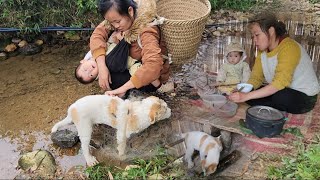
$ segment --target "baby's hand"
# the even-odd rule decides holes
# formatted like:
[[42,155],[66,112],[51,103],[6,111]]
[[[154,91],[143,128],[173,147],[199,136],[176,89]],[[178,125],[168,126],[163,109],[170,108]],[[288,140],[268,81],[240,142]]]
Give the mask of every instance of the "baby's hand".
[[118,41],[121,41],[124,37],[123,33],[119,31],[120,32],[116,32],[116,37]]
[[113,43],[118,44],[123,38],[124,37],[122,32],[120,31],[114,31],[111,35],[109,39],[111,39],[111,41],[109,42]]

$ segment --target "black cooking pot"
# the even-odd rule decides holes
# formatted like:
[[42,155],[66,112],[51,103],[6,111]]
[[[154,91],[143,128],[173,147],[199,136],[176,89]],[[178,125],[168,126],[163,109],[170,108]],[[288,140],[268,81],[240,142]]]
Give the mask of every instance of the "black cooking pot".
[[254,134],[260,138],[267,137],[272,137],[276,135],[278,135],[282,132],[284,124],[286,120],[284,114],[280,111],[271,107],[265,106],[253,106],[249,108],[248,108],[246,112],[246,125]]

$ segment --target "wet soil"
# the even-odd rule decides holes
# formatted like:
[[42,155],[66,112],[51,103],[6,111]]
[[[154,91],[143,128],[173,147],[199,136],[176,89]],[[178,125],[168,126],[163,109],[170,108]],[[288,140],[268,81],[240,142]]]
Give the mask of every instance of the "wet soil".
[[[103,94],[97,82],[87,85],[80,84],[74,77],[74,70],[88,50],[87,42],[81,42],[62,42],[52,46],[44,46],[43,51],[37,55],[27,56],[19,55],[0,61],[0,137],[0,161],[4,163],[0,167],[0,178],[8,178],[12,179],[23,171],[17,169],[17,162],[21,154],[39,149],[45,149],[51,152],[55,158],[58,165],[57,177],[61,176],[65,177],[72,178],[74,174],[80,174],[84,175],[82,170],[76,167],[85,167],[85,162],[79,144],[75,147],[67,149],[61,149],[52,143],[50,136],[50,131],[53,125],[66,116],[67,108],[75,101],[84,96],[92,94]],[[168,135],[171,130],[170,121],[158,123],[142,133],[133,136],[128,143],[130,149],[127,160],[137,157],[147,158],[154,155],[156,147],[160,144],[164,144]],[[125,167],[117,157],[116,147],[115,130],[107,126],[101,125],[94,128],[92,145],[99,149],[92,152],[100,161],[105,162],[109,165],[115,165]],[[174,106],[176,100],[171,100],[169,106]],[[173,66],[173,69],[179,70],[180,66]],[[162,98],[168,101],[169,97],[165,95]],[[72,125],[66,128],[74,129]]]
[[[55,155],[63,154],[57,160],[65,172],[73,166],[80,164],[85,165],[84,159],[76,157],[79,149],[59,150],[59,148],[53,146],[49,136],[52,125],[65,116],[68,106],[77,99],[86,95],[101,93],[97,83],[87,85],[83,85],[77,82],[73,75],[74,70],[77,65],[88,49],[86,42],[69,42],[49,47],[45,47],[41,53],[31,56],[24,56],[20,55],[6,59],[0,62],[0,127],[1,142],[0,143],[1,149],[1,154],[8,154],[0,157],[3,166],[0,167],[0,178],[14,178],[16,174],[13,170],[16,164],[19,153],[27,152],[37,149],[43,149],[50,148],[54,149]],[[11,164],[12,166],[8,166],[5,164]],[[69,154],[70,158],[66,158]],[[10,175],[6,173],[10,172]]]
[[[41,53],[31,56],[25,56],[19,55],[0,62],[0,119],[1,123],[0,128],[0,161],[2,162],[0,166],[0,178],[7,178],[12,179],[18,176],[24,178],[29,176],[21,176],[23,170],[17,169],[17,163],[21,154],[39,149],[45,149],[52,153],[55,158],[58,168],[55,178],[63,177],[69,179],[82,179],[86,177],[84,173],[85,161],[78,143],[74,148],[62,149],[53,144],[50,138],[50,130],[54,124],[65,117],[67,109],[73,102],[81,97],[92,94],[102,94],[97,82],[87,85],[80,84],[73,76],[74,70],[77,65],[88,49],[86,42],[69,43],[50,47],[45,47]],[[115,133],[114,129],[104,125],[98,125],[94,127],[93,140],[91,144],[97,149],[93,149],[93,153],[99,161],[107,165],[114,165],[124,167],[127,165],[128,161],[135,157],[148,158],[154,155],[157,146],[166,144],[171,141],[172,133],[174,133],[172,123],[179,118],[181,112],[187,110],[180,104],[180,100],[186,98],[197,98],[190,88],[178,86],[175,94],[168,95],[164,94],[155,94],[166,101],[173,110],[172,116],[169,120],[158,122],[144,131],[131,137],[128,143],[127,161],[120,161],[117,157]],[[242,149],[242,158],[238,161],[237,165],[233,165],[231,169],[225,170],[222,176],[240,176],[244,177],[242,164],[247,162],[252,152]],[[260,178],[265,176],[264,171],[257,171],[254,169],[246,174]],[[173,75],[181,70],[181,64],[177,65],[172,65]],[[238,149],[240,144],[235,141],[232,149]],[[201,46],[199,51],[204,51],[205,47]],[[65,128],[74,129],[72,125]],[[234,135],[235,140],[238,135]],[[187,111],[194,111],[190,109]]]
[[[0,95],[0,106],[1,120],[0,133],[8,135],[19,133],[21,131],[25,131],[25,133],[41,130],[48,132],[54,122],[64,116],[67,106],[76,99],[89,94],[99,93],[99,88],[94,84],[85,86],[78,83],[73,76],[74,67],[78,64],[85,51],[86,45],[77,43],[61,47],[50,47],[39,54],[32,56],[18,56],[10,58],[1,62],[0,80],[1,84]],[[79,50],[84,52],[79,54]]]
[[[74,70],[77,65],[88,49],[86,42],[68,43],[58,44],[52,47],[45,46],[42,52],[38,54],[30,56],[24,56],[20,55],[12,57],[0,62],[0,123],[0,156],[0,178],[7,178],[12,179],[23,172],[17,168],[17,162],[21,154],[39,149],[45,149],[52,153],[55,158],[58,165],[57,177],[72,178],[76,177],[78,179],[85,176],[82,169],[85,168],[85,161],[78,145],[72,148],[62,149],[53,144],[50,138],[50,130],[54,124],[65,117],[67,109],[73,102],[81,97],[92,94],[99,94],[103,93],[100,89],[97,82],[87,85],[80,84],[74,77]],[[179,117],[179,112],[183,111],[183,107],[179,106],[179,100],[185,97],[190,92],[184,92],[181,88],[177,96],[160,95],[174,110],[173,116],[169,120],[157,123],[141,133],[135,135],[129,140],[128,145],[127,161],[119,161],[116,150],[115,130],[107,126],[101,125],[95,126],[92,145],[98,149],[93,149],[93,154],[101,161],[109,165],[115,165],[125,167],[126,162],[135,157],[148,158],[156,153],[155,149],[158,145],[168,143],[172,128],[171,123]],[[180,65],[172,65],[173,72],[181,70]],[[66,128],[75,128],[72,125]]]

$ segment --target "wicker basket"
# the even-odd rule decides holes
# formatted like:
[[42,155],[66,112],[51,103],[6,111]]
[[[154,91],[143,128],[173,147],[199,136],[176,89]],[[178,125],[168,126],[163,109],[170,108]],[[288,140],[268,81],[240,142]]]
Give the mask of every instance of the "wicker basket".
[[172,56],[173,63],[178,64],[184,63],[194,57],[197,53],[202,34],[204,30],[206,21],[209,14],[211,10],[211,6],[209,0],[157,0],[157,15],[165,18],[164,23],[160,26],[168,51]]

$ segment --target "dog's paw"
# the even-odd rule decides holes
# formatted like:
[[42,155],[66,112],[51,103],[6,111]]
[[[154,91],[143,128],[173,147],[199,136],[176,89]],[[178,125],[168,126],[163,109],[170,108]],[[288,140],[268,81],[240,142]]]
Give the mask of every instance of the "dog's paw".
[[88,166],[93,166],[99,163],[95,157],[93,156],[89,156],[86,160]]

